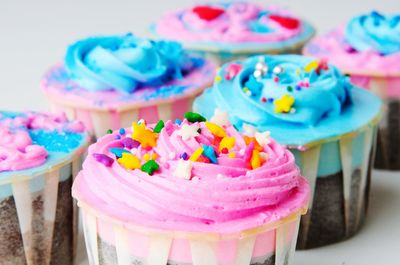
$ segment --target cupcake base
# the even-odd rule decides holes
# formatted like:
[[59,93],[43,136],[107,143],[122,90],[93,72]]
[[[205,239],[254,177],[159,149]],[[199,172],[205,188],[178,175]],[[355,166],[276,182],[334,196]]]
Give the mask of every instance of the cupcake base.
[[386,103],[387,105],[387,113],[384,118],[378,133],[377,152],[375,163],[375,168],[381,169],[396,170],[400,170],[400,104],[400,100],[391,100]]
[[[372,166],[374,160],[377,130],[377,120],[359,131],[344,135],[338,139],[322,143],[303,151],[292,149],[302,172],[308,179],[311,189],[311,197],[308,213],[302,217],[297,245],[297,249],[308,249],[327,245],[345,240],[356,234],[364,223],[368,206]],[[333,171],[338,164],[337,173],[323,174],[323,172]]]
[[[98,237],[98,243],[99,265],[118,264],[117,252],[115,247],[109,244]],[[250,265],[275,265],[275,255],[273,255],[268,257],[258,258],[250,263]],[[135,265],[143,265],[147,263],[139,258],[131,257],[130,264]],[[167,265],[193,265],[190,263],[179,263],[181,262],[168,261]],[[281,265],[288,265],[288,259]]]
[[[343,183],[343,176],[342,172],[328,176],[318,177],[316,181],[315,191],[313,205],[311,213],[302,220],[309,220],[309,228],[306,235],[305,228],[306,224],[302,221],[299,235],[299,239],[297,245],[297,249],[306,249],[318,247],[344,240],[356,234],[364,222],[368,205],[369,187],[371,173],[370,169],[367,178],[367,187],[364,192],[360,196],[361,184],[361,171],[358,169],[353,172],[351,182],[351,196],[349,201],[350,209],[350,214],[347,226],[345,218]],[[359,214],[357,207],[361,202],[361,209]],[[359,203],[359,197],[363,199]]]
[[400,89],[400,77],[376,77],[370,76],[352,75],[351,78],[352,83],[356,85],[370,90],[378,96],[384,101],[385,109],[379,126],[376,158],[374,167],[378,169],[387,170],[400,170]]
[[[17,207],[13,196],[5,198],[0,201],[0,255],[1,259],[0,264],[5,265],[22,265],[27,264],[38,265],[47,264],[48,251],[43,234],[52,225],[44,220],[44,211],[43,207],[44,201],[41,192],[37,194],[32,194],[32,231],[30,234],[30,243],[33,250],[29,258],[25,256],[24,245],[18,218]],[[71,193],[72,177],[58,184],[57,208],[55,219],[50,264],[59,265],[70,265],[73,261],[73,226],[73,207]]]

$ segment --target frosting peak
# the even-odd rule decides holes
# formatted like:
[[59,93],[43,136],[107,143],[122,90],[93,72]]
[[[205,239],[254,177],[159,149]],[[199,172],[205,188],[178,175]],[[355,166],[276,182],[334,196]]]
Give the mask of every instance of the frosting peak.
[[183,74],[194,67],[195,62],[186,55],[179,43],[167,41],[155,41],[144,39],[129,34],[124,36],[96,37],[88,38],[77,42],[68,48],[65,58],[65,66],[70,75],[79,85],[88,90],[95,91],[111,90],[114,89],[126,93],[130,93],[139,87],[144,86],[160,84],[171,79],[181,78]]
[[385,55],[400,52],[400,15],[384,15],[376,11],[372,11],[371,13],[355,17],[350,20],[346,26],[345,33],[345,39],[351,46],[351,47],[360,52],[367,51],[373,51]]
[[[229,232],[251,228],[275,221],[305,207],[308,194],[308,186],[295,164],[293,155],[269,137],[269,133],[258,133],[254,135],[242,135],[234,127],[223,122],[219,123],[208,122],[201,116],[195,113],[187,113],[184,120],[160,122],[155,125],[133,124],[133,129],[129,128],[105,136],[90,148],[88,158],[84,163],[82,171],[74,184],[73,193],[79,200],[110,216],[130,223],[154,227],[188,231],[198,231]],[[221,117],[213,120],[222,121]]]

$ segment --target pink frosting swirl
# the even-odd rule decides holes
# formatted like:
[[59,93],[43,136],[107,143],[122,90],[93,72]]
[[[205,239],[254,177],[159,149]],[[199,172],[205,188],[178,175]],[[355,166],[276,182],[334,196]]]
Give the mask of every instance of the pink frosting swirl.
[[64,114],[54,115],[32,112],[22,113],[14,117],[8,117],[0,112],[0,173],[6,171],[13,171],[31,168],[39,166],[45,163],[48,153],[46,149],[40,145],[34,144],[29,134],[29,130],[41,129],[46,130],[67,130],[77,132],[83,132],[85,127],[79,122],[69,122]]
[[305,47],[304,52],[307,55],[329,60],[329,62],[339,67],[343,71],[350,74],[368,75],[377,76],[400,76],[400,52],[384,55],[372,50],[357,52],[346,42],[344,34],[344,26],[338,27],[338,29],[331,31],[324,35],[314,39]]
[[[253,3],[243,2],[233,2],[229,4],[213,4],[201,6],[196,6],[202,8],[201,13],[205,12],[208,14],[213,12],[205,9],[209,8],[218,10],[222,13],[214,18],[204,19],[196,7],[192,7],[174,12],[166,14],[156,23],[156,32],[162,36],[174,39],[188,41],[212,41],[237,43],[244,42],[273,42],[287,40],[296,36],[302,32],[301,22],[296,18],[291,15],[285,10],[272,6],[265,8]],[[270,18],[272,14],[276,16],[281,16],[278,20]]]
[[[256,227],[279,220],[305,207],[308,197],[309,189],[307,181],[302,177],[291,153],[273,140],[262,146],[258,146],[266,159],[259,168],[249,169],[248,151],[253,147],[255,143],[246,144],[245,138],[230,125],[224,127],[227,137],[235,138],[235,146],[227,152],[219,152],[218,138],[213,135],[203,122],[190,123],[185,119],[181,125],[168,121],[158,136],[157,145],[151,149],[140,146],[129,151],[143,161],[144,153],[157,153],[157,162],[160,166],[159,170],[150,175],[138,169],[127,170],[117,161],[108,166],[101,164],[96,158],[99,154],[111,157],[110,148],[121,147],[123,139],[130,136],[131,130],[126,128],[127,134],[122,135],[122,141],[116,133],[105,136],[89,148],[89,154],[73,186],[73,195],[83,205],[87,205],[100,213],[128,224],[141,225],[152,228],[203,232],[235,232]],[[176,170],[183,161],[181,154],[185,153],[190,155],[204,145],[213,147],[217,157],[217,164],[198,161],[191,162],[191,179],[176,177]],[[196,126],[201,130],[199,135],[183,139],[181,129],[185,125]],[[229,154],[236,153],[234,158]]]

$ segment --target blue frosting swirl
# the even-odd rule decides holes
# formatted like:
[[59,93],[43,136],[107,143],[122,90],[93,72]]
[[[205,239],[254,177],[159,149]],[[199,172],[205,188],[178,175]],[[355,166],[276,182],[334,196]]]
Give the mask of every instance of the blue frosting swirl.
[[228,113],[230,121],[240,130],[245,130],[244,124],[252,125],[261,131],[271,131],[272,137],[281,143],[291,146],[301,146],[356,130],[364,126],[378,117],[381,107],[381,100],[367,90],[355,87],[351,84],[348,77],[342,74],[337,68],[322,61],[318,61],[310,57],[295,55],[264,55],[249,58],[243,61],[236,61],[226,64],[218,71],[215,84],[194,101],[193,109],[209,119],[213,117],[216,109]]
[[114,89],[126,93],[130,93],[141,86],[148,86],[161,84],[167,80],[180,78],[196,64],[184,51],[179,43],[170,41],[154,41],[137,37],[130,34],[123,36],[93,37],[81,40],[70,46],[67,51],[65,58],[65,66],[71,78],[79,84],[82,88],[93,91],[109,90]]
[[[347,77],[343,76],[336,67],[323,64],[310,58],[294,55],[285,55],[281,56],[264,56],[252,57],[243,62],[241,70],[232,80],[224,80],[214,84],[213,90],[214,100],[228,112],[235,124],[240,126],[243,122],[256,125],[273,123],[279,121],[313,126],[325,117],[336,116],[340,115],[342,109],[345,104],[350,102],[350,91],[352,87],[348,82]],[[228,64],[221,68],[219,74],[223,79],[233,66]],[[264,66],[265,73],[258,78],[254,77],[260,64]],[[287,107],[286,111],[278,108]],[[293,100],[293,104],[287,102]]]
[[351,19],[348,23],[345,29],[345,39],[356,51],[363,51],[372,50],[385,55],[400,52],[400,15],[383,15],[373,10],[370,14],[358,16]]

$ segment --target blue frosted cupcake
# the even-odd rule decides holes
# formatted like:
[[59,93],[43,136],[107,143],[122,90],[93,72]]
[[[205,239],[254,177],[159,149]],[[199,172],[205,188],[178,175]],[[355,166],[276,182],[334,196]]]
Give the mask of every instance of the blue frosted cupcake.
[[73,263],[76,229],[76,211],[72,201],[71,192],[72,179],[80,168],[81,164],[81,157],[87,145],[88,137],[82,124],[78,122],[69,122],[64,115],[51,115],[32,112],[20,113],[0,112],[0,264],[46,264],[69,265]]
[[302,220],[298,248],[311,248],[336,242],[349,237],[357,232],[364,220],[368,200],[370,172],[376,134],[376,129],[381,110],[381,100],[367,91],[353,86],[337,68],[322,61],[317,61],[312,58],[294,55],[252,57],[244,61],[231,62],[223,66],[217,74],[217,82],[194,101],[194,110],[213,120],[222,124],[228,118],[238,129],[247,133],[250,141],[264,136],[256,131],[269,130],[273,138],[291,148],[304,175],[308,178],[313,192],[308,214]]

